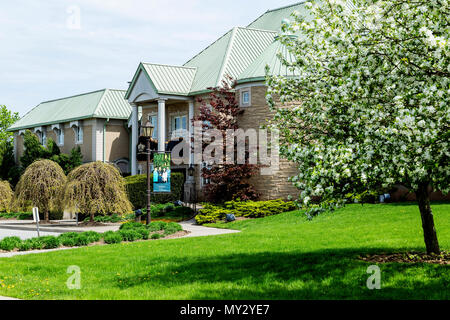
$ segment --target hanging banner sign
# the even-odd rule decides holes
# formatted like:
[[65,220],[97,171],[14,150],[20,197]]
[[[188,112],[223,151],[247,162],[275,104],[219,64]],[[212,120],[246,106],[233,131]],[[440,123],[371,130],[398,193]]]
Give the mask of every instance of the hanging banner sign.
[[171,170],[170,166],[171,162],[171,153],[153,153],[153,193],[166,193],[171,192],[171,184],[170,182]]

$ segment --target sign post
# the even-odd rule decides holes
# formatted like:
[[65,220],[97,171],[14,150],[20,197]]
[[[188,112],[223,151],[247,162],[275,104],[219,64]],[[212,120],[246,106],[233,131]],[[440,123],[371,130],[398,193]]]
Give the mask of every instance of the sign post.
[[39,218],[39,211],[37,207],[34,207],[32,210],[33,214],[33,218],[34,222],[36,222],[37,229],[37,233],[38,237],[40,237],[39,224],[40,219]]

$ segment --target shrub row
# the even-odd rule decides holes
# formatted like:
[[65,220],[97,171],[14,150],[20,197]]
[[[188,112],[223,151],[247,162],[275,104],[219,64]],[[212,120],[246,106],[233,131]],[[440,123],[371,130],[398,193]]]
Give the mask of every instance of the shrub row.
[[173,222],[165,223],[167,222],[157,221],[147,225],[135,222],[128,222],[121,225],[120,230],[116,231],[109,231],[102,234],[93,231],[81,232],[70,232],[61,234],[57,237],[53,236],[46,236],[22,240],[18,237],[7,237],[0,241],[0,250],[9,251],[16,249],[20,251],[36,250],[57,248],[61,246],[71,247],[78,246],[84,246],[99,241],[103,238],[104,242],[108,244],[117,243],[124,241],[134,241],[142,239],[146,240],[150,238],[155,239],[181,231],[182,227],[178,224]]
[[[134,176],[129,176],[125,178],[126,188],[129,199],[135,209],[145,208],[146,204],[147,184],[147,179],[146,175],[136,175]],[[151,198],[153,203],[162,203],[173,202],[177,200],[181,200],[182,196],[184,180],[184,174],[177,172],[171,172],[171,193],[152,194]],[[150,178],[152,182],[152,174]],[[153,186],[151,183],[151,189]]]
[[237,217],[259,218],[294,210],[297,208],[293,201],[284,201],[280,199],[275,200],[261,201],[231,201],[227,202],[222,206],[209,204],[205,204],[198,214],[195,218],[198,224],[213,223],[226,217],[226,214],[233,214]]

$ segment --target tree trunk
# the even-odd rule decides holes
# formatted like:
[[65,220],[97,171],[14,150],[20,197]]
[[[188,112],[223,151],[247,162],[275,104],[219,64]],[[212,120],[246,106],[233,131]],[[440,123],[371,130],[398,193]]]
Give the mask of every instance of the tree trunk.
[[90,215],[90,222],[94,222],[94,215],[92,212]]
[[427,254],[435,253],[436,254],[440,254],[440,250],[435,228],[434,223],[433,215],[430,204],[430,194],[428,190],[429,183],[420,183],[417,192],[416,190],[416,195],[421,216],[424,235],[424,239],[426,247]]
[[44,218],[45,222],[49,223],[49,210],[47,209],[45,210],[45,214]]

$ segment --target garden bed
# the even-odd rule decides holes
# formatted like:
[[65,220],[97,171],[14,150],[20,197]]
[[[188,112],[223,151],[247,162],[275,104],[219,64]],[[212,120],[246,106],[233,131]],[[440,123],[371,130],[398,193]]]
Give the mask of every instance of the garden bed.
[[425,263],[445,265],[450,265],[450,251],[442,251],[440,255],[433,254],[429,255],[425,253],[421,252],[408,252],[404,253],[382,254],[368,255],[364,257],[360,257],[360,259],[368,262],[383,263]]
[[179,224],[172,222],[168,223],[162,222],[153,222],[149,225],[145,225],[137,222],[129,222],[121,225],[119,231],[108,231],[104,233],[98,233],[93,231],[79,232],[70,232],[61,234],[57,237],[53,236],[46,236],[22,240],[17,237],[7,237],[0,241],[0,252],[6,252],[40,250],[62,248],[67,248],[127,242],[154,240],[166,238],[177,238],[189,233],[183,230]]

